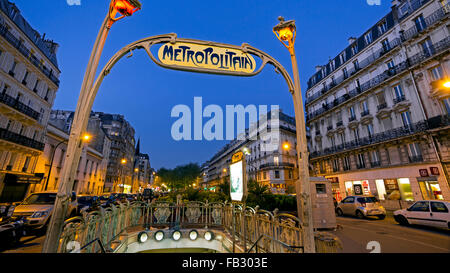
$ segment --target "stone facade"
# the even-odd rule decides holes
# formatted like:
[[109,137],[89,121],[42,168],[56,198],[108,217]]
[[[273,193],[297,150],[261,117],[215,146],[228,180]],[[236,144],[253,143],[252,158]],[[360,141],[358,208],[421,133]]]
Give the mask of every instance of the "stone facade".
[[34,29],[30,25],[21,14],[16,5],[6,0],[0,0],[0,203],[21,201],[30,190],[30,185],[40,182],[45,174],[36,169],[39,158],[44,150],[45,144],[46,129],[50,113],[59,85],[59,70],[56,57],[58,44],[43,37]]
[[443,83],[448,77],[450,71],[449,54],[450,43],[449,20],[449,5],[447,1],[431,0],[392,1],[392,10],[359,38],[350,38],[348,47],[325,65],[316,67],[316,73],[309,79],[306,94],[307,125],[310,129],[310,159],[314,175],[327,177],[332,181],[335,197],[339,200],[348,195],[355,194],[355,185],[362,185],[363,194],[373,194],[384,200],[399,200],[409,201],[427,199],[450,199],[449,182],[449,117],[450,109],[448,89],[444,90]]

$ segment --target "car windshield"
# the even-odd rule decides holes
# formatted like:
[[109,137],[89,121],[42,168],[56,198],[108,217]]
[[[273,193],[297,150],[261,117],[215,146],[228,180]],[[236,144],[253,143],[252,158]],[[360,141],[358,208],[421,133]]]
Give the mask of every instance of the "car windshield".
[[360,197],[356,200],[360,203],[373,203],[378,202],[378,199],[375,197]]
[[41,204],[54,204],[54,203],[56,199],[56,193],[42,193],[38,194],[33,194],[26,198],[22,204],[26,205]]

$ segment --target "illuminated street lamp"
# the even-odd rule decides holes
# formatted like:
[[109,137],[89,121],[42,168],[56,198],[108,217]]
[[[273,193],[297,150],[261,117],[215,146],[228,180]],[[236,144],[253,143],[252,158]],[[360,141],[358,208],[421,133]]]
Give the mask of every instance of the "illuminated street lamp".
[[273,32],[283,45],[288,49],[291,56],[291,60],[293,69],[294,83],[294,91],[293,95],[297,135],[297,152],[299,172],[299,180],[296,184],[296,192],[298,216],[302,222],[303,230],[302,237],[303,235],[304,249],[305,253],[314,253],[315,249],[313,225],[312,212],[311,195],[310,190],[308,154],[304,110],[303,106],[300,82],[298,70],[298,66],[294,48],[297,32],[295,22],[294,20],[285,21],[281,15],[278,19],[280,22],[273,28]]
[[123,165],[127,163],[127,159],[123,158],[121,161],[121,165],[122,163]]
[[[42,250],[43,253],[56,253],[59,245],[60,235],[62,231],[73,185],[74,181],[74,177],[78,165],[82,147],[80,139],[89,119],[91,105],[88,102],[93,93],[92,89],[99,62],[107,37],[113,23],[127,16],[131,16],[135,12],[141,8],[141,3],[137,0],[111,0],[108,12],[103,22],[93,47],[84,76],[74,117],[67,147],[67,154],[64,166],[61,171],[60,179],[60,183],[56,200],[43,245]],[[120,16],[116,17],[119,12]]]
[[450,79],[449,81],[448,79],[444,81],[443,85],[445,88],[450,89]]
[[288,144],[287,142],[283,144],[283,149],[285,150],[289,150],[290,148],[289,142]]

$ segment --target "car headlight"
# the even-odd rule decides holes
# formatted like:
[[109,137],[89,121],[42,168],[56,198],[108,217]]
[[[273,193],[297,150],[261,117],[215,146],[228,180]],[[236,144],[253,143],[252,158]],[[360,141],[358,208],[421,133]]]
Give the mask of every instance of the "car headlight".
[[34,215],[31,215],[31,218],[41,218],[47,216],[49,213],[49,211],[39,211],[32,214]]

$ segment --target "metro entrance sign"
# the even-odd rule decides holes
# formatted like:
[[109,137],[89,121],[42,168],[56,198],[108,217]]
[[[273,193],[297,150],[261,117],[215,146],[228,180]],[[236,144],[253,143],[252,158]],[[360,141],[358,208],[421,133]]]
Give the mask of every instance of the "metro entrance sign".
[[195,44],[196,43],[182,43],[178,42],[174,44],[168,43],[161,46],[158,52],[159,61],[176,69],[179,68],[199,68],[223,71],[247,73],[251,73],[255,71],[256,65],[255,60],[251,55],[240,50],[233,49],[233,48]]
[[[89,70],[89,83],[86,88],[83,83],[72,124],[64,165],[60,177],[61,182],[55,208],[59,217],[52,216],[52,228],[48,230],[46,242],[42,252],[56,252],[59,239],[63,225],[63,217],[67,211],[68,202],[76,173],[82,148],[81,136],[86,129],[93,104],[102,82],[117,62],[126,56],[131,58],[134,50],[144,49],[153,62],[164,68],[194,72],[248,77],[258,75],[268,63],[272,65],[277,73],[281,74],[286,82],[293,99],[297,128],[302,128],[300,120],[303,116],[300,83],[295,85],[285,68],[271,56],[260,50],[245,43],[239,46],[199,40],[178,38],[175,33],[166,34],[148,37],[134,42],[119,50],[107,63],[92,84],[100,56],[95,55],[94,71]],[[296,184],[297,198],[299,217],[303,224],[302,238],[306,252],[315,253],[312,219],[309,183],[303,183],[309,180],[307,173],[304,179],[300,179]],[[242,173],[243,195],[241,200],[245,200],[246,195],[245,174],[245,155],[241,162],[243,166],[238,166]],[[307,166],[308,153],[304,152],[298,156],[298,162]],[[306,143],[306,134],[297,134],[297,145]],[[160,45],[158,57],[154,56],[151,49],[155,45]],[[253,56],[261,59],[258,69]],[[298,72],[295,78],[298,83]]]

